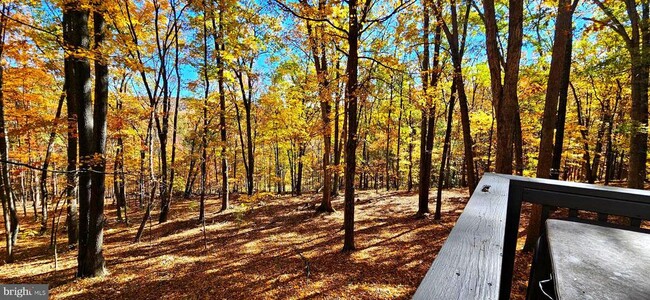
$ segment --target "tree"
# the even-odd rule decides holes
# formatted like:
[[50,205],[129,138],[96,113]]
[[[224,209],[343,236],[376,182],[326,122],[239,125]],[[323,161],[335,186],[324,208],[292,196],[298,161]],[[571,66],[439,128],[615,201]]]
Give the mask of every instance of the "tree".
[[[561,150],[564,128],[564,115],[558,116],[558,102],[562,97],[564,105],[560,105],[560,111],[566,111],[566,101],[571,60],[572,22],[573,12],[579,1],[574,0],[572,5],[570,0],[559,0],[558,5],[558,12],[555,24],[555,34],[550,68],[548,78],[540,142],[539,157],[537,168],[537,178],[549,178],[555,174],[559,175],[559,170],[551,168],[554,158],[560,160],[561,152],[554,155],[553,146],[553,135],[556,128],[560,138],[556,138],[555,146]],[[531,218],[527,230],[527,237],[525,249],[533,249],[539,235],[538,228],[540,229],[542,205],[535,205],[531,213]]]
[[[71,54],[69,53],[71,49],[64,49],[64,75],[66,83],[66,87],[65,91],[66,95],[67,119],[67,143],[66,152],[67,156],[66,181],[66,190],[65,195],[67,199],[66,218],[66,223],[68,231],[68,245],[72,246],[77,244],[79,239],[79,224],[78,201],[76,197],[77,181],[75,173],[77,168],[78,150],[77,117],[77,95],[72,93],[70,86],[74,79],[72,78],[74,65],[74,60]],[[71,47],[68,42],[72,40],[72,36],[76,34],[71,23],[71,15],[65,7],[63,10],[63,37],[67,47]]]
[[[493,101],[497,118],[497,137],[495,169],[497,173],[512,174],[513,150],[515,131],[521,129],[513,125],[513,120],[517,120],[519,114],[517,93],[519,72],[519,65],[521,54],[523,27],[523,1],[510,0],[508,8],[508,28],[507,49],[504,57],[499,51],[498,32],[495,9],[495,4],[493,0],[484,0],[483,5],[484,11],[482,16],[485,26],[485,37]],[[502,66],[505,65],[503,81],[501,76]]]
[[[154,0],[151,7],[146,5],[139,7],[129,2],[119,3],[119,13],[112,17],[119,18],[116,28],[124,44],[120,45],[128,55],[128,66],[139,74],[148,102],[152,124],[155,128],[159,143],[160,167],[160,184],[159,188],[161,208],[159,219],[160,224],[167,221],[171,199],[173,185],[170,181],[173,170],[170,166],[168,155],[170,117],[172,116],[172,91],[174,87],[169,73],[179,68],[172,50],[177,46],[176,41],[178,39],[177,30],[179,19],[188,5],[181,6],[178,10],[169,8],[179,6],[177,2],[162,2]],[[148,128],[146,141],[150,144],[154,141]],[[150,18],[154,22],[140,22],[146,18]],[[176,90],[180,89],[180,82],[176,82]],[[176,147],[172,136],[172,148]],[[163,25],[163,20],[171,20]],[[154,160],[150,156],[150,161]]]
[[201,158],[200,161],[200,170],[201,174],[200,181],[201,192],[200,197],[199,222],[203,222],[205,225],[205,199],[206,191],[207,169],[207,161],[208,135],[209,131],[208,126],[209,123],[207,109],[208,111],[208,100],[210,92],[210,82],[208,72],[208,49],[207,8],[206,1],[204,0],[203,5],[204,13],[202,38],[203,36],[203,66],[204,94],[202,109]]
[[181,8],[180,15],[176,9],[177,3],[171,3],[171,8],[173,20],[172,29],[173,27],[173,33],[174,55],[173,68],[176,80],[176,86],[173,121],[172,138],[172,143],[170,169],[170,181],[168,193],[169,200],[170,202],[173,195],[174,183],[176,171],[176,156],[177,144],[178,122],[179,107],[181,88],[181,78],[179,66],[179,53],[180,49],[179,36],[180,29],[179,18],[186,6]]
[[411,2],[401,2],[389,13],[383,16],[373,19],[369,18],[373,5],[373,1],[367,1],[359,8],[357,0],[348,0],[348,27],[346,36],[348,48],[346,70],[347,79],[345,95],[346,100],[348,121],[347,128],[347,136],[345,148],[345,176],[344,217],[344,227],[345,233],[343,251],[350,251],[355,249],[354,238],[354,209],[355,193],[354,180],[356,169],[356,150],[358,143],[358,113],[359,83],[358,79],[359,55],[359,41],[366,30],[374,24],[380,23],[388,19],[401,10],[411,4]]
[[[472,194],[477,184],[477,180],[475,172],[473,143],[471,134],[469,113],[467,97],[465,90],[465,82],[462,69],[463,69],[462,63],[465,50],[466,35],[469,19],[469,15],[473,1],[469,0],[464,11],[465,17],[459,20],[457,4],[452,0],[450,9],[451,13],[451,30],[442,16],[441,7],[436,7],[435,9],[449,44],[453,68],[454,66],[453,83],[458,96],[461,114],[461,120],[463,132],[463,139],[465,155],[464,163],[467,176],[467,181],[470,195]],[[437,205],[436,214],[436,220],[440,218],[439,205]]]
[[[116,210],[118,222],[124,221],[128,226],[128,224],[126,189],[125,183],[126,179],[124,162],[125,150],[125,143],[124,143],[122,123],[120,122],[117,129],[117,136],[115,156],[114,160],[113,189],[116,200]],[[118,96],[116,99],[115,109],[120,116],[123,116],[123,101],[120,97],[125,94],[128,75],[126,73],[122,75],[119,87]],[[124,210],[124,220],[122,217],[122,210]]]
[[[5,226],[6,238],[7,262],[13,262],[14,258],[14,247],[17,241],[19,230],[19,221],[16,208],[15,200],[11,190],[10,175],[8,169],[8,157],[9,147],[8,138],[5,120],[5,100],[3,90],[3,80],[4,66],[0,64],[0,156],[2,161],[0,165],[0,186],[0,199],[2,202],[3,213]],[[3,58],[7,28],[9,8],[9,4],[3,3],[1,9],[2,14],[0,17],[0,59]]]
[[[639,3],[634,0],[628,0],[624,1],[626,11],[629,22],[622,23],[610,6],[599,0],[592,0],[606,15],[606,21],[592,19],[597,23],[608,26],[618,34],[624,42],[629,53],[631,66],[630,70],[632,90],[631,96],[632,102],[630,116],[633,123],[630,135],[629,170],[627,186],[631,188],[643,189],[646,177],[647,142],[648,138],[647,128],[648,124],[648,89],[650,69],[650,63],[647,59],[650,55],[650,3],[644,0]],[[642,13],[637,12],[640,6]],[[629,29],[623,24],[629,24]]]
[[[93,15],[94,43],[95,64],[94,62],[95,77],[94,104],[92,118],[93,122],[92,141],[92,148],[93,154],[91,160],[92,173],[91,178],[91,195],[88,210],[88,245],[85,266],[82,276],[100,276],[106,274],[103,253],[103,231],[105,220],[104,213],[105,185],[106,157],[107,116],[108,100],[108,59],[104,42],[106,35],[106,23],[104,17],[106,10],[105,6],[95,1]],[[86,106],[80,102],[80,107]]]
[[[348,32],[347,36],[348,48],[348,53],[346,69],[347,81],[345,95],[347,107],[348,122],[347,131],[347,136],[345,148],[345,163],[346,161],[345,174],[344,219],[344,230],[345,230],[343,251],[348,251],[355,250],[354,235],[354,209],[355,193],[354,181],[356,170],[356,150],[358,142],[357,134],[358,126],[358,65],[359,59],[358,55],[359,41],[362,23],[366,16],[364,13],[359,20],[357,4],[357,0],[350,0],[348,3]],[[360,11],[368,12],[365,8]]]
[[553,44],[552,58],[548,78],[543,118],[539,152],[539,158],[537,166],[537,178],[549,178],[552,172],[551,167],[553,156],[553,136],[557,122],[558,99],[563,88],[565,93],[568,86],[568,81],[566,87],[561,87],[560,82],[557,78],[561,78],[566,65],[570,67],[570,52],[567,57],[567,48],[570,47],[570,43],[572,32],[572,16],[575,5],[577,5],[577,0],[571,5],[571,0],[560,0],[558,3],[558,12],[555,24],[555,36]]
[[[437,24],[435,29],[433,63],[432,70],[429,69],[430,59],[429,38],[430,8],[432,0],[423,0],[423,35],[424,45],[421,68],[422,72],[422,84],[425,100],[425,106],[422,110],[420,146],[420,168],[418,188],[419,192],[418,211],[415,217],[422,217],[429,213],[428,201],[431,176],[432,153],[435,130],[435,124],[436,106],[432,99],[432,95],[433,90],[437,85],[441,74],[440,59],[441,33],[441,27]],[[435,20],[440,21],[439,16]],[[440,4],[439,0],[436,5]]]
[[71,63],[71,68],[65,70],[71,72],[69,90],[69,95],[75,102],[77,107],[79,142],[79,154],[81,158],[81,171],[79,175],[79,233],[78,266],[77,277],[93,277],[105,274],[105,264],[102,251],[103,242],[105,178],[105,164],[106,120],[108,96],[108,66],[107,59],[103,45],[106,32],[104,17],[105,7],[97,3],[93,3],[93,13],[94,43],[93,52],[95,56],[95,96],[94,109],[90,109],[92,104],[89,86],[90,74],[90,66],[88,56],[90,52],[89,45],[90,35],[88,27],[89,9],[76,3],[67,2],[64,7],[64,11],[70,31],[65,42],[75,52],[68,54],[74,57]]
[[434,218],[437,219],[441,219],[442,193],[443,186],[445,175],[445,169],[451,146],[451,135],[453,120],[454,108],[456,97],[456,87],[455,82],[451,84],[452,86],[450,99],[448,105],[447,125],[446,128],[441,161],[438,179],[437,189],[436,208]]
[[[269,19],[265,18],[257,13],[260,8],[255,3],[246,2],[238,6],[238,17],[235,23],[240,29],[236,32],[228,32],[229,38],[233,45],[230,52],[234,56],[231,70],[234,74],[235,81],[233,89],[238,90],[243,106],[243,123],[240,107],[235,100],[237,125],[238,125],[242,156],[246,178],[246,191],[248,195],[253,195],[255,189],[256,151],[257,122],[256,113],[258,96],[256,92],[259,87],[261,74],[259,63],[261,57],[273,44],[272,37],[267,30],[272,27]],[[242,122],[245,129],[242,129]]]
[[221,164],[222,186],[222,203],[221,210],[225,210],[228,209],[229,203],[229,193],[230,189],[229,185],[228,174],[229,169],[227,153],[227,139],[226,116],[226,105],[225,94],[226,92],[224,87],[225,79],[224,73],[225,69],[223,54],[225,50],[225,38],[223,21],[226,4],[219,0],[218,27],[215,23],[214,13],[212,16],[212,22],[213,28],[217,33],[214,37],[215,48],[217,55],[216,61],[218,70],[217,69],[219,101],[219,120],[221,151]]
[[[329,62],[327,52],[325,32],[325,24],[318,22],[315,27],[307,20],[308,43],[312,56],[319,87],[318,91],[320,99],[323,143],[324,147],[323,156],[323,192],[320,206],[316,210],[320,212],[334,212],[331,202],[331,198],[332,182],[330,166],[331,146],[331,111],[332,93],[330,89],[331,82],[329,78]],[[317,13],[316,18],[323,18],[327,2],[323,0],[318,2]],[[302,0],[303,5],[308,5],[307,0]]]

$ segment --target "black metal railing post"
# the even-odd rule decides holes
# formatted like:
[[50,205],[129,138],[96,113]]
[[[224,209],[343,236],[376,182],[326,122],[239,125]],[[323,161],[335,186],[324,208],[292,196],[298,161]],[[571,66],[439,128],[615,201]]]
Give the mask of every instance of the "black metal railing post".
[[522,202],[523,200],[523,187],[513,180],[510,180],[509,187],[507,207],[506,214],[502,262],[500,284],[499,299],[509,299],[512,285],[512,280],[514,268],[516,249]]

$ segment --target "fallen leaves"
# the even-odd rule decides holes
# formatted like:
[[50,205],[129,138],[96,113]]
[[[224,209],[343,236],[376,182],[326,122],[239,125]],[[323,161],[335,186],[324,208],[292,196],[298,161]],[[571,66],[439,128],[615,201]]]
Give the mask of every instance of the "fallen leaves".
[[[107,207],[106,213],[111,219],[111,229],[106,231],[104,251],[110,275],[94,279],[75,279],[76,250],[59,253],[59,270],[54,272],[52,257],[46,250],[49,239],[45,237],[26,237],[19,242],[18,263],[0,267],[0,282],[42,282],[50,284],[52,299],[174,299],[183,298],[240,299],[408,299],[414,293],[465,205],[464,189],[444,192],[443,219],[439,221],[428,218],[419,220],[414,218],[417,207],[417,195],[400,192],[361,192],[357,208],[355,230],[358,250],[349,254],[341,253],[343,234],[341,227],[343,220],[342,198],[332,201],[337,213],[316,215],[312,209],[295,209],[309,206],[319,200],[313,195],[298,197],[264,197],[264,205],[234,205],[230,211],[219,213],[209,213],[219,206],[219,199],[208,199],[206,225],[208,247],[205,251],[202,229],[196,221],[197,212],[191,209],[194,200],[175,199],[168,223],[148,225],[140,243],[130,243],[138,226],[114,222],[113,209]],[[132,208],[130,218],[140,219],[142,212]],[[59,249],[64,249],[65,233],[61,232]],[[514,291],[519,294],[523,287],[517,280]],[[517,269],[517,277],[526,272]],[[26,226],[37,228],[37,222]],[[310,267],[306,277],[306,265]]]

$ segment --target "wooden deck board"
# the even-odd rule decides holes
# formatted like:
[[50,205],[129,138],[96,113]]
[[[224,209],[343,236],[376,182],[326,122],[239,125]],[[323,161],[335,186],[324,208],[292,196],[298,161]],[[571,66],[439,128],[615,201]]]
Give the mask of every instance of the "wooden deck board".
[[647,275],[650,268],[650,234],[588,224],[559,220],[549,220],[546,224],[554,278],[558,299],[648,299],[650,295],[650,279]]
[[[414,295],[413,299],[498,299],[499,293],[505,223],[508,195],[509,179],[495,174],[485,174],[442,248]],[[489,185],[488,192],[482,191]]]

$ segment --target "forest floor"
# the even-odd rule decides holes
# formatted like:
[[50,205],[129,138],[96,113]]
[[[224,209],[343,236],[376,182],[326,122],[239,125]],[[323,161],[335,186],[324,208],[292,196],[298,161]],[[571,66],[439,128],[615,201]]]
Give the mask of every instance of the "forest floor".
[[[106,212],[108,220],[104,236],[104,253],[109,274],[101,278],[75,279],[77,249],[67,249],[65,232],[59,234],[58,266],[55,271],[53,251],[49,250],[49,235],[38,235],[38,225],[30,215],[24,218],[15,263],[0,265],[0,283],[49,283],[52,299],[389,299],[408,299],[413,295],[467,202],[466,190],[454,189],[443,192],[442,220],[434,220],[432,216],[422,219],[413,218],[417,208],[417,193],[361,191],[356,202],[355,221],[356,252],[342,253],[343,235],[343,197],[337,197],[333,202],[336,213],[315,215],[314,208],[319,200],[318,194],[296,197],[267,195],[249,203],[233,200],[231,209],[222,213],[213,213],[220,205],[218,199],[212,197],[208,199],[205,238],[201,225],[197,223],[198,209],[197,199],[173,201],[169,222],[148,224],[141,242],[132,243],[143,213],[140,209],[129,210],[130,225],[116,222],[114,206],[107,206]],[[524,299],[531,254],[519,253],[513,291],[514,299]],[[152,216],[157,220],[157,210]]]

